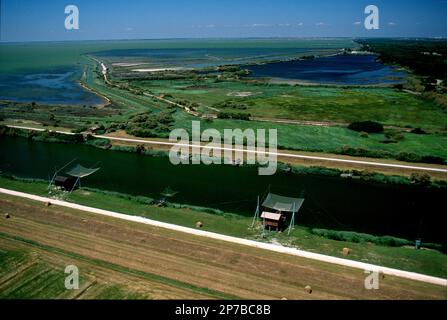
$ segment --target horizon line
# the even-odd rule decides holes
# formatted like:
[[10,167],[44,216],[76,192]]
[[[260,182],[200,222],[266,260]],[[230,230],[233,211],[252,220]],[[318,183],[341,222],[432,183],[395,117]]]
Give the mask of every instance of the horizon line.
[[273,37],[268,36],[264,37],[180,37],[146,38],[129,38],[96,39],[62,40],[33,40],[11,41],[5,41],[0,39],[0,44],[13,44],[36,43],[50,43],[81,42],[94,42],[123,41],[161,41],[184,40],[270,40],[284,40],[288,39],[292,40],[319,39],[354,39],[352,40],[361,39],[394,39],[401,40],[405,39],[412,40],[419,39],[442,40],[447,40],[447,37],[439,36],[399,36],[400,37],[390,36],[371,37],[365,36],[361,37],[353,36],[314,36],[292,37],[288,36],[280,37]]

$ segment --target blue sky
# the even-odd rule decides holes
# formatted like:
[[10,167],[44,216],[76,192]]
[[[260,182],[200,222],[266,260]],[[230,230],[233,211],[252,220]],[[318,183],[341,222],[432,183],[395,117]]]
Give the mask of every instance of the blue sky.
[[[447,37],[447,0],[294,0],[111,0],[1,0],[1,41],[44,41],[67,40],[180,38],[210,37],[379,37]],[[363,26],[365,7],[370,4],[378,5],[380,12],[380,30],[366,30]],[[80,30],[67,31],[64,27],[65,16],[64,9],[69,3],[78,6],[80,13]]]

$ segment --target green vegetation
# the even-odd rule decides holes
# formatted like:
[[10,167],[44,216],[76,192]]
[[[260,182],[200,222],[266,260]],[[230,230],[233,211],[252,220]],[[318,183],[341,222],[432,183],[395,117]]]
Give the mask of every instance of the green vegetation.
[[398,64],[409,68],[419,75],[437,78],[447,80],[447,67],[446,63],[447,51],[447,41],[442,39],[431,39],[417,40],[403,39],[399,40],[393,39],[362,39],[357,42],[363,45],[365,49],[376,52],[380,55],[380,59],[386,63],[394,64]]
[[132,135],[139,137],[168,137],[174,121],[174,118],[172,117],[172,113],[164,112],[153,114],[142,114],[132,117],[125,127],[126,132]]
[[216,76],[206,75],[194,80],[159,80],[155,81],[139,80],[132,81],[132,85],[157,95],[168,95],[174,98],[197,103],[203,112],[213,113],[213,109],[206,108],[211,107],[220,111],[244,113],[268,119],[283,119],[305,121],[322,121],[348,124],[355,121],[365,121],[370,120],[382,123],[386,125],[403,127],[414,126],[436,130],[444,129],[447,116],[436,104],[426,98],[390,88],[357,88],[347,87],[343,88],[326,86],[314,87],[260,83],[256,81],[217,81]]
[[[343,241],[355,243],[367,243],[379,245],[379,246],[394,247],[412,246],[416,244],[408,240],[389,236],[384,236],[380,237],[374,236],[368,234],[352,232],[353,231],[340,231],[321,229],[311,229],[310,232],[315,235],[329,239],[339,241]],[[447,249],[442,247],[442,245],[435,244],[429,243],[424,243],[424,248],[432,249],[440,251]]]
[[[274,239],[288,245],[292,245],[309,251],[336,256],[343,257],[342,250],[346,246],[352,250],[352,254],[345,258],[411,271],[443,277],[447,277],[447,255],[432,249],[416,250],[412,247],[390,247],[384,245],[392,243],[381,240],[377,244],[361,241],[347,242],[353,237],[340,240],[327,239],[323,236],[314,234],[311,229],[296,226],[290,237],[285,234],[269,233],[262,238],[260,230],[253,230],[249,228],[252,218],[225,213],[183,206],[176,207],[161,207],[152,204],[152,199],[141,197],[137,200],[132,196],[120,195],[113,193],[85,189],[75,191],[70,197],[69,201],[89,206],[135,215],[188,227],[195,228],[197,221],[203,222],[203,230],[210,231],[243,238],[251,238],[266,241]],[[47,186],[45,182],[32,181],[32,183],[0,177],[0,184],[5,188],[45,196]],[[438,248],[431,244],[430,248]],[[375,237],[367,236],[371,239]]]
[[[331,153],[367,157],[397,159],[405,161],[418,162],[429,160],[431,156],[447,159],[447,135],[443,133],[424,135],[413,134],[408,132],[401,133],[404,139],[395,143],[385,143],[386,135],[392,129],[387,129],[384,133],[376,134],[370,134],[368,138],[364,138],[358,133],[343,127],[312,126],[263,122],[220,119],[201,121],[201,129],[213,128],[223,132],[224,129],[234,129],[239,128],[243,130],[248,129],[276,129],[278,134],[278,145],[280,149]],[[178,111],[174,116],[176,120],[175,127],[191,129],[191,121],[198,119]]]
[[[25,298],[30,299],[47,299],[57,297],[63,295],[66,291],[64,284],[64,280],[65,276],[62,269],[58,270],[54,269],[50,266],[43,263],[38,263],[23,271],[9,283],[7,287],[0,290],[0,299],[21,299]],[[14,252],[10,255],[6,254],[5,258],[15,264],[17,263],[13,258],[15,254]],[[6,274],[2,269],[0,276]]]
[[111,285],[107,286],[103,286],[105,287],[100,291],[98,295],[95,296],[95,299],[100,300],[140,300],[144,299],[146,300],[151,297],[149,297],[136,292],[130,292],[122,285]]
[[375,52],[379,55],[379,59],[385,63],[399,65],[409,69],[418,77],[414,77],[405,85],[397,89],[408,89],[419,92],[424,99],[431,101],[441,109],[447,112],[447,41],[443,39],[420,39],[416,40],[408,39],[363,39],[357,42],[363,45],[364,49]]
[[[61,296],[67,293],[64,284],[65,275],[62,268],[52,268],[43,262],[36,265],[21,272],[19,277],[13,279],[14,283],[8,285],[7,289],[2,291],[0,298],[16,299],[51,298]],[[72,252],[67,251],[16,236],[11,236],[0,232],[0,238],[21,242],[46,251],[74,259],[89,263],[96,267],[102,267],[113,271],[140,277],[152,281],[190,290],[208,294],[216,298],[227,299],[234,299],[235,297],[206,288],[199,287],[194,285],[158,275],[132,269],[97,259],[91,258]],[[122,289],[114,293],[112,290],[117,288],[116,284],[108,285],[105,286],[100,290],[98,299],[117,299],[121,298],[132,299],[142,299],[146,297],[135,292],[125,292],[123,286],[118,286]],[[83,282],[81,276],[80,282]]]

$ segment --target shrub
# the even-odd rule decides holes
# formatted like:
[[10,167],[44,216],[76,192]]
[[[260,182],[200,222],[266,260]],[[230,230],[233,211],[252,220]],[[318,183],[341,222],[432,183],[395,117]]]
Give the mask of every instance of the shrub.
[[436,156],[422,156],[421,161],[421,162],[425,163],[434,164],[441,164],[441,165],[445,164],[445,160],[443,158]]
[[171,125],[174,121],[171,113],[167,112],[162,112],[158,113],[149,113],[137,115],[132,118],[127,124],[125,128],[126,132],[132,135],[139,137],[144,137],[148,138],[153,137],[162,137],[166,136],[166,132],[169,132]]
[[397,84],[393,86],[393,88],[400,91],[404,89],[404,88],[403,84]]
[[389,152],[385,151],[375,150],[370,150],[362,148],[355,148],[348,146],[344,146],[341,148],[336,150],[336,153],[353,156],[362,157],[384,158],[392,158],[393,154]]
[[431,184],[431,176],[426,173],[412,173],[410,177],[410,181],[414,184],[426,186]]
[[401,152],[397,154],[396,159],[400,161],[411,162],[419,162],[421,161],[421,157],[416,154],[407,152]]
[[418,162],[426,163],[431,164],[445,164],[445,159],[441,157],[428,155],[421,156],[413,153],[404,152],[400,152],[396,157],[396,159],[400,161],[411,162],[417,163]]
[[88,130],[90,128],[86,126],[85,127],[81,127],[76,129],[71,130],[72,133],[80,134]]
[[402,133],[394,131],[392,131],[385,134],[386,138],[397,142],[400,141],[404,140],[405,138]]
[[88,136],[88,138],[86,142],[86,144],[96,147],[98,147],[102,148],[110,145],[110,141],[107,139],[100,139],[94,138],[90,136]]
[[8,130],[8,127],[4,126],[5,125],[0,125],[0,136],[6,135]]
[[340,231],[321,229],[311,229],[310,232],[315,235],[329,239],[339,241],[344,241],[356,243],[368,243],[368,242],[376,244],[376,245],[394,247],[400,247],[408,245],[413,245],[413,242],[408,240],[389,236],[374,236],[369,234],[359,233],[348,231]]
[[230,108],[231,109],[245,110],[247,109],[247,105],[232,100],[228,100],[226,101],[220,102],[213,105],[213,107],[220,109]]
[[411,133],[416,134],[422,135],[423,134],[427,134],[425,131],[420,128],[416,128],[412,130]]
[[237,113],[223,112],[219,112],[218,114],[218,118],[221,119],[231,119],[240,120],[249,121],[251,115],[246,113]]
[[376,133],[380,133],[384,131],[384,129],[383,125],[377,122],[371,121],[364,121],[362,122],[354,122],[352,123],[347,127],[351,130],[359,132]]
[[218,118],[221,119],[231,119],[231,114],[227,112],[219,112],[218,114]]

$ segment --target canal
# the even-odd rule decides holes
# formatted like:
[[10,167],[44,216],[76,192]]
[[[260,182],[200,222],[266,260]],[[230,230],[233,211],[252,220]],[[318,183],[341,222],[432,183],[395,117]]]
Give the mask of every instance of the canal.
[[147,196],[157,199],[162,198],[161,193],[168,187],[178,193],[172,198],[173,202],[214,208],[243,215],[253,215],[256,205],[257,196],[265,194],[269,187],[273,193],[289,196],[303,196],[306,200],[297,220],[300,225],[340,230],[350,230],[378,235],[389,235],[406,238],[411,240],[421,237],[427,242],[446,243],[445,228],[446,224],[445,211],[445,189],[428,188],[412,186],[376,183],[358,180],[348,180],[336,177],[312,175],[294,175],[279,171],[275,176],[258,176],[256,168],[247,167],[191,165],[173,166],[167,157],[154,157],[122,152],[104,150],[85,145],[73,145],[30,141],[24,138],[3,136],[0,140],[0,171],[21,177],[47,179],[54,171],[54,166],[59,167],[76,158],[78,162],[87,167],[97,164],[101,167],[100,171],[82,181],[83,186],[135,195]]

